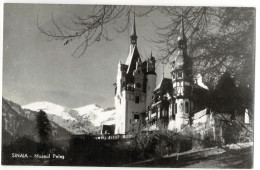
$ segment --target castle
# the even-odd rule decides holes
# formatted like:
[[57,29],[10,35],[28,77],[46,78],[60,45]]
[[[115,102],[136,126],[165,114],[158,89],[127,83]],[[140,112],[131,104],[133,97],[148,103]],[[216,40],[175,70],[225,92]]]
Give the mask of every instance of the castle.
[[[180,131],[188,125],[194,126],[194,131],[196,135],[205,137],[205,135],[211,134],[215,140],[224,140],[223,135],[225,135],[223,131],[224,124],[222,119],[230,115],[226,114],[221,117],[217,114],[209,111],[205,105],[208,92],[207,88],[200,86],[197,82],[192,69],[193,63],[187,52],[187,39],[184,30],[183,21],[181,21],[181,25],[180,34],[177,40],[178,51],[172,64],[171,79],[163,77],[159,84],[156,87],[156,81],[157,77],[155,67],[156,60],[152,55],[146,60],[142,62],[137,45],[137,37],[135,21],[134,21],[132,31],[130,38],[130,50],[125,64],[119,62],[116,83],[114,84],[115,88],[115,94],[114,98],[117,117],[117,121],[115,127],[115,134],[129,134],[141,131],[158,131],[171,130]],[[244,122],[243,116],[236,118]]]

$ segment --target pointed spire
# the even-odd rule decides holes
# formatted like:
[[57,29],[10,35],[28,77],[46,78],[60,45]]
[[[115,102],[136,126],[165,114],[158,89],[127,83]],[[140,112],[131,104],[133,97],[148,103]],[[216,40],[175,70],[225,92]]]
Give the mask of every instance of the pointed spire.
[[153,56],[152,51],[151,49],[151,54],[149,60],[154,61],[155,63],[155,58]]
[[134,14],[134,18],[132,30],[131,37],[130,35],[131,43],[132,45],[136,45],[137,43],[137,36],[136,31],[135,18],[135,11]]
[[183,15],[182,13],[181,19],[181,23],[180,34],[182,37],[182,39],[186,39],[184,26]]
[[165,75],[164,70],[164,64],[163,66],[163,73],[162,78],[164,78],[164,73]]
[[186,51],[187,43],[187,39],[185,35],[185,31],[184,28],[185,30],[183,18],[183,13],[181,17],[181,21],[180,36],[178,38],[178,47],[181,49],[185,49]]
[[136,30],[135,17],[135,12],[134,15],[134,19],[133,23],[132,32],[131,36],[136,36]]
[[151,52],[150,57],[148,57],[148,60],[151,60],[153,58],[152,53],[152,49]]

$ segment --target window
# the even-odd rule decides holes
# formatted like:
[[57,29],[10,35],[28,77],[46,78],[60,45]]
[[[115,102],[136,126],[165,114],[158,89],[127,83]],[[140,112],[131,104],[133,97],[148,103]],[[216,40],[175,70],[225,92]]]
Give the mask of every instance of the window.
[[162,113],[162,117],[166,116],[165,115],[165,110],[163,108]]
[[177,114],[177,103],[175,103],[174,106],[174,114]]
[[137,82],[139,83],[136,83],[136,87],[139,88],[141,88],[141,83]]
[[162,117],[167,117],[168,113],[168,110],[163,109],[162,113]]
[[172,69],[176,68],[175,67],[175,61],[173,61],[172,64]]
[[139,104],[140,97],[139,96],[135,96],[135,103]]
[[188,113],[189,111],[189,102],[185,102],[185,113]]
[[172,79],[175,79],[175,73],[172,74]]
[[245,124],[249,124],[250,122],[250,118],[248,112],[247,108],[246,110],[245,108],[245,115],[244,122]]
[[175,114],[173,114],[172,117],[173,120],[175,120]]
[[117,92],[117,85],[115,88],[115,96]]
[[178,72],[177,75],[178,78],[181,78],[182,76],[182,72]]
[[139,118],[139,115],[138,114],[134,114],[134,118],[135,122],[138,122]]

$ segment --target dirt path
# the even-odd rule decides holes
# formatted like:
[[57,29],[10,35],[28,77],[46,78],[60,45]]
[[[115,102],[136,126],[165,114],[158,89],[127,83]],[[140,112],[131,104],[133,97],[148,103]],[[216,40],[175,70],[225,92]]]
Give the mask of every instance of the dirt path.
[[253,162],[253,147],[249,147],[247,148],[236,150],[231,150],[223,151],[223,149],[215,149],[217,148],[208,149],[200,151],[197,151],[179,154],[179,158],[180,159],[176,160],[176,154],[168,156],[153,160],[149,160],[132,164],[125,166],[136,167],[174,167],[179,168],[177,167],[198,168],[252,168]]

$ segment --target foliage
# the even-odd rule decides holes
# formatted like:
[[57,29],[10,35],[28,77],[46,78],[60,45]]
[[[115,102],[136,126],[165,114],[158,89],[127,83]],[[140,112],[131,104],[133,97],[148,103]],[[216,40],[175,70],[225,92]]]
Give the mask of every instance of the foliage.
[[153,154],[154,154],[155,149],[156,145],[156,140],[155,135],[151,134],[145,133],[140,132],[135,134],[133,140],[131,142],[131,148],[136,151],[140,153],[139,157],[142,158],[146,157],[146,158]]
[[232,79],[230,73],[226,72],[220,78],[217,85],[213,92],[212,96],[212,100],[213,108],[218,110],[221,111],[226,111],[231,112],[235,110],[238,106],[239,102],[238,95],[238,90],[235,84],[235,82],[233,78]]
[[70,155],[69,165],[80,165],[97,166],[95,165],[104,166],[117,166],[123,164],[129,163],[133,161],[137,161],[139,157],[139,150],[135,148],[133,148],[122,139],[123,140],[94,140],[93,136],[85,135],[81,135],[77,136],[73,136],[70,141],[70,146],[68,151],[68,155]]
[[36,123],[37,121],[37,127],[40,139],[40,144],[42,145],[39,149],[39,151],[43,152],[47,152],[48,150],[48,148],[46,147],[50,145],[52,141],[51,140],[52,129],[51,124],[48,118],[46,113],[43,111],[41,109],[37,115]]
[[181,134],[171,131],[164,131],[166,132],[160,131],[154,131],[153,133],[143,132],[135,134],[135,136],[132,142],[132,148],[136,150],[137,150],[139,160],[140,159],[149,158],[153,157],[162,156],[168,154],[177,153],[189,150],[192,148],[192,136],[190,136],[190,131],[189,133]]
[[240,130],[238,125],[236,125],[233,123],[226,123],[225,125],[224,123],[223,130],[223,137],[225,140],[225,144],[237,143],[238,141],[239,134],[239,130]]
[[66,25],[60,22],[56,21],[52,14],[52,29],[48,29],[42,26],[37,22],[39,30],[48,37],[54,40],[64,41],[64,46],[75,41],[80,43],[73,53],[73,56],[79,57],[85,54],[88,47],[97,42],[103,40],[112,40],[111,29],[113,29],[120,33],[126,31],[131,24],[131,16],[134,12],[137,17],[144,17],[151,16],[155,13],[165,19],[166,23],[160,23],[160,26],[156,25],[156,20],[153,21],[154,25],[157,29],[157,36],[147,39],[158,47],[156,59],[164,63],[171,62],[171,59],[174,58],[177,48],[176,40],[179,35],[179,31],[181,26],[181,18],[183,18],[184,24],[184,28],[188,41],[188,46],[189,54],[193,60],[195,73],[201,73],[205,81],[209,85],[214,86],[218,80],[221,73],[228,71],[234,75],[238,83],[253,89],[254,79],[255,26],[255,8],[239,8],[217,7],[174,7],[170,6],[158,7],[113,6],[109,5],[103,6],[95,6],[90,10],[87,11],[85,16],[79,16],[75,14],[70,23]]
[[[215,88],[215,89],[210,90],[209,94],[208,107],[218,112],[223,113],[229,113],[234,115],[232,116],[236,116],[233,114],[240,114],[238,115],[244,114],[246,108],[247,109],[251,112],[253,111],[253,104],[254,106],[253,97],[253,90],[249,87],[240,86],[236,85],[235,80],[231,75],[229,72],[225,72],[220,78]],[[251,115],[251,120],[253,117],[253,115]]]

